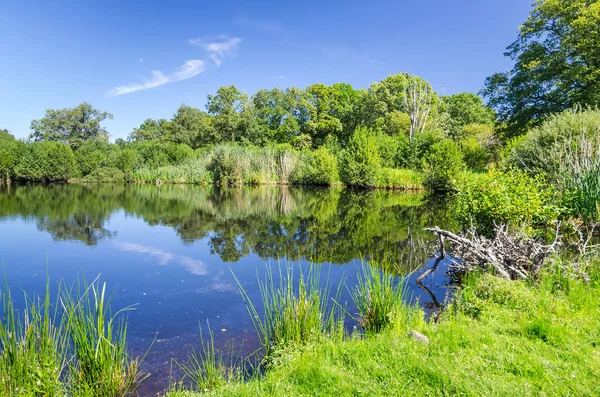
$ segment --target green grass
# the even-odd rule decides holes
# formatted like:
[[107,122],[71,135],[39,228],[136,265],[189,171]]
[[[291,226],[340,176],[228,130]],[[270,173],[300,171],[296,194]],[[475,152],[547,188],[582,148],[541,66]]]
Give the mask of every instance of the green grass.
[[350,290],[350,294],[360,316],[359,323],[364,330],[368,333],[376,333],[381,331],[391,325],[395,318],[402,313],[405,305],[403,297],[403,282],[396,282],[396,277],[382,273],[374,263],[370,265],[363,262],[357,276],[357,283],[355,287]]
[[22,313],[16,311],[14,301],[6,283],[2,294],[3,306],[3,317],[0,323],[0,378],[2,382],[0,386],[0,395],[17,396],[23,395],[42,396],[60,396],[64,394],[65,388],[61,380],[61,375],[67,364],[67,357],[65,353],[67,346],[66,334],[62,322],[57,318],[56,313],[50,300],[50,290],[47,279],[44,297],[38,296],[29,297],[25,294],[26,308]]
[[94,396],[121,397],[132,395],[144,377],[139,370],[139,363],[128,355],[126,337],[127,327],[121,311],[110,315],[110,303],[106,296],[105,284],[100,288],[97,281],[75,292],[59,288],[57,292],[58,302],[50,302],[51,289],[47,280],[44,296],[25,296],[26,308],[22,311],[18,311],[6,284],[3,293],[3,315],[0,321],[0,396],[33,396],[48,397],[59,396],[90,397]]
[[282,349],[303,345],[310,342],[323,339],[324,335],[335,335],[340,336],[343,332],[343,326],[340,320],[340,307],[336,306],[335,302],[340,290],[336,296],[330,296],[331,289],[327,278],[324,288],[320,283],[320,265],[311,265],[306,272],[300,271],[298,275],[294,275],[294,268],[293,264],[282,269],[280,264],[278,275],[274,275],[271,266],[267,267],[264,279],[258,279],[258,285],[260,290],[263,316],[259,316],[257,303],[251,301],[239,283],[243,298],[261,343],[263,349],[260,353],[268,360]]
[[[468,277],[456,301],[437,323],[425,321],[418,315],[397,316],[391,327],[378,334],[350,337],[345,340],[326,339],[287,350],[265,374],[244,382],[230,382],[207,394],[222,396],[372,396],[455,396],[583,396],[600,394],[600,288],[597,271],[588,284],[571,278],[567,289],[552,269],[546,273],[536,285],[504,280],[488,275]],[[431,342],[427,345],[416,342],[407,335],[413,329],[425,334]],[[195,396],[192,392],[176,392],[168,397]]]

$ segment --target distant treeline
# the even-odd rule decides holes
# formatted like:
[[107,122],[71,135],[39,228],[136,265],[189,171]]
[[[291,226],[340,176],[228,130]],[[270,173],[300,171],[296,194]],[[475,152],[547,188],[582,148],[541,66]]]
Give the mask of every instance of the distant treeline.
[[438,95],[426,80],[403,73],[390,76],[360,91],[347,84],[316,84],[303,89],[296,88],[261,90],[250,97],[233,86],[220,88],[215,95],[208,95],[206,112],[183,104],[170,120],[146,120],[130,134],[127,140],[117,139],[114,145],[108,142],[109,132],[100,124],[112,115],[84,103],[74,108],[47,111],[45,117],[31,122],[32,132],[27,142],[17,140],[5,130],[0,132],[0,171],[2,179],[46,182],[71,180],[241,184],[264,183],[346,184],[350,185],[413,188],[424,185],[441,190],[451,188],[449,174],[463,168],[482,169],[497,159],[500,143],[495,114],[477,95],[468,93],[445,96]]

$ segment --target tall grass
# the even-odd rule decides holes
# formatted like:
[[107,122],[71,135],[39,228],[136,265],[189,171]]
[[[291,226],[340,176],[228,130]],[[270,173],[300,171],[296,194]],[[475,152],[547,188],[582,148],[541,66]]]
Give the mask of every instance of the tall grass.
[[81,294],[59,287],[56,296],[59,301],[54,304],[50,301],[51,289],[47,278],[45,296],[25,295],[25,307],[20,314],[6,283],[2,297],[4,310],[0,325],[0,395],[17,396],[95,396],[122,397],[133,394],[144,377],[139,370],[139,362],[128,357],[126,343],[126,322],[119,311],[111,317],[105,284],[99,289],[97,280],[85,288]]
[[134,392],[139,384],[146,377],[140,372],[138,360],[131,358],[128,353],[126,341],[127,331],[127,325],[124,317],[119,315],[129,308],[118,311],[112,316],[110,309],[110,299],[106,297],[106,284],[99,285],[99,281],[95,281],[81,292],[81,287],[76,295],[77,300],[73,299],[73,293],[62,293],[62,301],[66,316],[66,328],[73,347],[73,359],[69,364],[73,391],[80,395],[116,397],[125,396]]
[[360,323],[366,332],[371,333],[376,333],[381,331],[388,327],[406,304],[404,303],[403,294],[403,281],[397,282],[395,276],[385,274],[364,261],[357,274],[357,284],[350,292],[353,301],[360,315]]
[[49,283],[47,279],[46,284],[46,291],[43,298],[36,296],[30,297],[25,294],[26,307],[23,313],[19,315],[7,284],[2,295],[4,314],[0,324],[0,376],[1,380],[0,389],[2,395],[15,396],[21,395],[32,396],[63,396],[65,392],[65,387],[61,379],[61,375],[66,365],[67,359],[66,352],[67,346],[63,323],[57,318],[56,313],[51,304]]
[[343,321],[339,315],[340,310],[334,303],[340,292],[339,287],[335,296],[330,296],[331,288],[329,278],[321,286],[320,277],[320,267],[312,265],[305,274],[301,269],[298,276],[295,275],[293,266],[287,266],[285,271],[279,266],[279,275],[274,275],[271,266],[267,267],[264,279],[259,279],[258,283],[262,302],[262,319],[259,313],[259,308],[249,297],[238,281],[242,295],[267,358],[278,349],[284,349],[291,345],[301,345],[317,339],[326,334],[339,336],[343,334]]
[[233,343],[228,343],[224,348],[220,349],[216,348],[213,332],[208,324],[209,341],[205,341],[203,335],[202,329],[200,326],[200,337],[201,351],[198,352],[194,350],[189,354],[187,363],[177,363],[181,369],[193,390],[202,391],[212,390],[221,386],[230,381],[240,380],[242,376],[242,372],[239,368],[238,361],[239,355],[236,355],[233,349]]

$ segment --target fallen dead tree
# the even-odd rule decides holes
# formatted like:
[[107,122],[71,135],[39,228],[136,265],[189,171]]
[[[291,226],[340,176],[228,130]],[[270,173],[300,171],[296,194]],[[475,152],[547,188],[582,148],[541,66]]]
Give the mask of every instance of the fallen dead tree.
[[558,228],[554,242],[550,245],[546,245],[521,233],[515,233],[509,232],[507,227],[498,225],[495,229],[495,238],[489,239],[480,235],[473,229],[461,236],[437,227],[424,229],[435,234],[440,244],[440,255],[444,258],[446,248],[451,256],[450,267],[455,271],[467,272],[479,268],[485,269],[494,268],[498,274],[507,279],[529,278],[534,277],[540,272],[548,255],[554,252],[561,244]]

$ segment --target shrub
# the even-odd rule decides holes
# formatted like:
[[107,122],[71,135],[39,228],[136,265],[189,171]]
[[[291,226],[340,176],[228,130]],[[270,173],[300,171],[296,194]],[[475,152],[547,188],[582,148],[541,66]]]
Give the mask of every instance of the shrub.
[[249,156],[246,156],[243,149],[238,146],[232,145],[223,145],[215,148],[215,149],[209,169],[214,173],[214,181],[222,185],[241,185],[243,182],[243,173],[250,168],[250,161]]
[[16,178],[28,181],[43,182],[66,181],[75,175],[77,171],[77,167],[72,149],[67,144],[56,142],[34,142],[26,145],[22,155],[15,169]]
[[82,180],[86,182],[97,182],[101,183],[118,182],[126,182],[126,176],[120,169],[112,167],[100,167],[95,169],[85,177]]
[[396,137],[393,137],[383,133],[378,133],[377,136],[378,151],[379,151],[381,159],[381,163],[383,167],[393,168],[396,167],[396,163],[398,156],[398,152],[400,148],[400,139]]
[[460,172],[464,169],[463,155],[458,144],[448,139],[445,139],[432,146],[425,171],[425,186],[435,191],[444,192],[454,191],[456,188],[456,182]]
[[426,160],[429,155],[431,149],[434,144],[440,141],[440,134],[436,132],[430,132],[426,131],[414,135],[412,142],[409,139],[407,135],[400,135],[398,153],[396,161],[396,166],[399,167],[420,170],[424,168],[426,164]]
[[24,148],[24,144],[16,139],[12,135],[0,129],[0,181],[9,180],[14,177],[14,169]]
[[376,186],[380,188],[385,188],[407,190],[417,190],[423,188],[422,175],[416,171],[404,169],[382,168],[378,176]]
[[106,143],[93,141],[95,142],[87,142],[75,151],[75,158],[78,165],[78,168],[82,176],[86,176],[97,168],[100,167],[115,167],[119,150],[117,146]]
[[331,185],[337,182],[339,178],[337,162],[336,157],[324,147],[321,147],[315,151],[306,151],[301,154],[297,169],[292,179],[298,183],[317,185]]
[[340,169],[340,175],[343,182],[349,185],[368,187],[374,186],[381,166],[381,159],[378,149],[377,140],[373,132],[363,127],[359,127],[354,133],[342,155],[342,163]]
[[481,234],[492,236],[495,224],[506,224],[515,228],[523,226],[530,232],[535,232],[536,227],[544,227],[552,222],[559,214],[559,209],[551,202],[556,193],[551,190],[541,177],[531,177],[523,172],[515,171],[504,173],[474,174],[465,174],[460,178],[459,189],[456,202],[458,218],[464,227],[475,226]]

